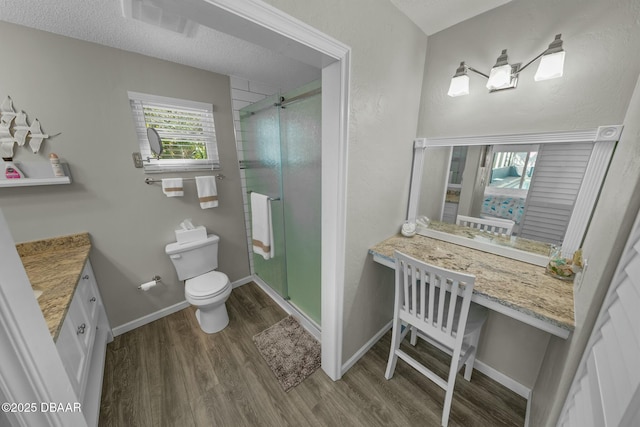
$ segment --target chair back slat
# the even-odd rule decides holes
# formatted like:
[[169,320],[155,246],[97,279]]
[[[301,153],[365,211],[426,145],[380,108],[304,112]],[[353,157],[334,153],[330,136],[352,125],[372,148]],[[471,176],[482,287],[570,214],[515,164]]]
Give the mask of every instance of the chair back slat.
[[446,344],[450,346],[454,345],[457,338],[462,338],[467,318],[467,313],[471,298],[475,276],[448,270],[429,265],[406,255],[395,252],[396,263],[401,267],[396,269],[397,284],[401,289],[401,301],[400,314],[404,319],[408,316],[411,320],[419,321],[422,327],[429,330]]
[[511,220],[496,218],[481,218],[458,215],[456,219],[456,224],[462,226],[480,230],[491,234],[511,236],[515,223],[515,222]]
[[[445,301],[446,293],[446,279],[444,280],[439,274],[433,274],[434,279],[435,277],[436,288],[440,290],[432,297],[438,297],[437,306],[437,324],[434,326],[439,326],[442,331],[447,326],[443,324],[444,310]],[[443,293],[443,288],[445,290]]]
[[[428,303],[429,307],[429,317],[431,326],[435,327],[434,317],[435,309],[434,305],[435,303],[435,298],[430,298]],[[434,277],[434,274],[430,272],[427,276],[430,278],[429,283],[429,294],[435,296],[436,294],[436,281]]]
[[426,300],[428,277],[425,271],[421,270],[421,273],[419,283],[420,304],[419,309],[419,315],[420,313],[419,319],[426,322],[427,311],[427,307],[426,303],[428,300],[427,298]]

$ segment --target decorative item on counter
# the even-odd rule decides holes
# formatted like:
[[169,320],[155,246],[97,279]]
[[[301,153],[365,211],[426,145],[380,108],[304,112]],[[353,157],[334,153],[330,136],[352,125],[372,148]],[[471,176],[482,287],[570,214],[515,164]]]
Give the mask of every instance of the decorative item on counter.
[[574,265],[572,259],[564,258],[561,254],[561,248],[555,245],[551,245],[550,256],[549,262],[546,267],[546,273],[561,280],[572,280],[575,274],[576,270]]
[[50,153],[49,157],[53,172],[54,176],[57,177],[64,177],[65,175],[63,168],[58,157],[56,153]]
[[413,222],[409,221],[405,221],[402,225],[401,230],[401,234],[406,237],[413,237],[416,233],[416,224]]

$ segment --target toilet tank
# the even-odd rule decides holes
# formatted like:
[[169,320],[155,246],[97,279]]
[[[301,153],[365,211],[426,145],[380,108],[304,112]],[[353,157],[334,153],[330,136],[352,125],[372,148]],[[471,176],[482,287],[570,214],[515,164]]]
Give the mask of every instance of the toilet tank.
[[219,237],[213,234],[209,234],[206,239],[179,244],[178,242],[167,244],[165,248],[165,252],[170,258],[176,270],[179,280],[185,280],[215,270],[218,266],[218,249]]

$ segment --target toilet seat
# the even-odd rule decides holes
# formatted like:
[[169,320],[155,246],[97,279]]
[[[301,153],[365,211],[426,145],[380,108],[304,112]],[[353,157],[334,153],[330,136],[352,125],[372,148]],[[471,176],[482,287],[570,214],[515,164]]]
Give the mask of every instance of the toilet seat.
[[185,281],[185,292],[192,298],[198,300],[209,299],[225,292],[231,284],[226,274],[216,271],[212,271],[192,278]]

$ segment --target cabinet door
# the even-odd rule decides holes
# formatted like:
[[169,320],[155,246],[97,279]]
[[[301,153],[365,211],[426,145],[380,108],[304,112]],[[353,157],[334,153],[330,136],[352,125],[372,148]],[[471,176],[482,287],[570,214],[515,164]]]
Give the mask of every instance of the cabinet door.
[[56,344],[57,349],[75,391],[77,395],[80,395],[84,380],[85,368],[87,361],[87,354],[85,345],[78,337],[80,331],[77,319],[81,318],[80,305],[76,303],[78,300],[74,298],[70,306],[66,317],[62,325]]

